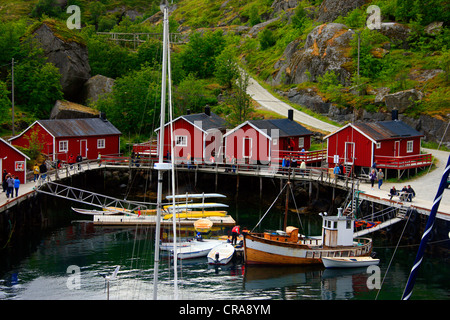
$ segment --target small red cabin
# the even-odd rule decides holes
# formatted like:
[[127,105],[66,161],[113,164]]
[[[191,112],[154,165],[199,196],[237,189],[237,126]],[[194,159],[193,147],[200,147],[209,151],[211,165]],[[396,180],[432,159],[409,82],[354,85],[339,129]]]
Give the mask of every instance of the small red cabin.
[[399,169],[414,168],[427,165],[432,158],[428,159],[428,155],[421,154],[421,139],[424,135],[403,122],[398,120],[393,120],[389,121],[385,121],[366,123],[350,123],[323,138],[327,140],[327,156],[328,166],[332,167],[337,163],[363,168],[363,167],[370,168],[376,163],[377,168],[394,169]]
[[279,161],[283,154],[298,154],[302,151],[309,150],[311,143],[311,138],[312,132],[293,120],[293,111],[289,110],[288,118],[282,119],[248,120],[225,134],[225,148],[227,160],[231,157],[235,157],[237,163],[268,164],[275,160]]
[[[228,123],[217,115],[211,112],[209,107],[206,107],[204,113],[183,115],[177,118],[172,121],[173,133],[174,139],[172,139],[170,133],[171,127],[170,122],[165,124],[164,129],[164,157],[171,155],[170,140],[174,141],[174,161],[186,163],[188,154],[192,161],[201,162],[209,162],[211,155],[215,157],[216,161],[223,156],[222,139],[227,127]],[[155,130],[158,135],[157,139],[158,145],[160,140],[159,133],[160,127]],[[157,149],[159,152],[159,147]]]
[[6,172],[18,177],[21,183],[26,183],[26,174],[27,160],[30,160],[30,158],[4,140],[0,138],[0,171],[2,174],[4,169]]
[[29,148],[30,141],[34,140],[42,145],[41,152],[48,155],[53,160],[57,159],[67,162],[71,154],[75,157],[79,154],[85,159],[96,159],[99,152],[103,155],[116,155],[120,153],[120,138],[121,132],[102,116],[101,118],[65,119],[41,120],[36,121],[20,134],[8,140],[14,145]]

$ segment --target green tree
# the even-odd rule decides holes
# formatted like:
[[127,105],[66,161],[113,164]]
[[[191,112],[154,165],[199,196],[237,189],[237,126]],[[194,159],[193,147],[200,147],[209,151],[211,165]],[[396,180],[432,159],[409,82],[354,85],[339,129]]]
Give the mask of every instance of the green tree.
[[247,74],[241,74],[238,78],[233,91],[229,95],[225,101],[230,105],[231,109],[231,113],[229,114],[228,121],[233,125],[237,125],[242,123],[249,119],[251,114],[254,110],[252,104],[250,95],[247,92],[249,77]]
[[9,119],[10,119],[11,100],[9,99],[10,93],[7,89],[6,83],[2,81],[0,81],[0,123],[3,123]]
[[225,46],[225,41],[222,30],[220,30],[213,32],[207,32],[202,35],[198,32],[196,32],[191,35],[190,40],[181,54],[183,67],[187,74],[194,73],[197,78],[207,78],[213,76],[215,69],[215,58],[221,53]]
[[139,134],[143,131],[149,133],[152,128],[160,109],[160,73],[147,66],[143,66],[141,70],[132,71],[128,74],[116,79],[112,92],[109,94],[101,96],[93,106],[98,110],[106,112],[109,120],[120,130],[127,133]]
[[[59,70],[52,64],[47,62],[42,49],[31,39],[26,39],[22,42],[20,51],[19,58],[14,70],[15,100],[16,104],[24,108],[24,110],[28,111],[38,118],[45,118],[49,116],[51,110],[54,105],[55,101],[63,97]],[[9,74],[9,80],[11,83],[11,74]]]
[[174,95],[174,99],[178,114],[186,114],[188,109],[193,113],[197,113],[202,111],[202,107],[206,104],[206,100],[204,94],[205,89],[201,81],[195,78],[194,74],[190,73],[187,77],[182,80],[175,90]]
[[221,85],[224,85],[231,88],[233,80],[237,78],[239,74],[238,64],[237,63],[236,56],[233,50],[229,49],[224,49],[221,54],[216,57],[216,69],[214,75],[217,79]]

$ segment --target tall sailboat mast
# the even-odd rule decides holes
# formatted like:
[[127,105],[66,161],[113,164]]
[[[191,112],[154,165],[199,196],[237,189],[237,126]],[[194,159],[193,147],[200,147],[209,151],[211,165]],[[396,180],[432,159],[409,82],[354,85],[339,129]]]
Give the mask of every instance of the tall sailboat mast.
[[163,52],[162,75],[161,100],[161,114],[159,136],[159,158],[158,163],[155,164],[155,169],[158,170],[158,181],[157,204],[157,213],[156,222],[155,239],[154,268],[153,299],[156,300],[157,296],[159,266],[160,246],[160,226],[162,206],[162,197],[163,177],[164,171],[170,169],[170,167],[163,163],[164,159],[164,137],[165,115],[166,95],[167,57],[168,47],[166,43],[168,38],[167,34],[168,32],[168,6],[164,4],[160,6],[164,16],[163,21]]

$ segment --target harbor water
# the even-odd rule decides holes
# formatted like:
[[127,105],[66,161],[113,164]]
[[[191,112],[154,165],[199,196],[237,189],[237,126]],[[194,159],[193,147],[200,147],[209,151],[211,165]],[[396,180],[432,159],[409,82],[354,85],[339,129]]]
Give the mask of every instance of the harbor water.
[[[136,300],[153,299],[154,227],[107,228],[95,226],[91,223],[82,220],[72,212],[66,214],[78,221],[64,222],[58,227],[29,241],[29,245],[18,249],[6,256],[2,256],[0,275],[0,300],[103,300],[107,299],[126,300]],[[178,266],[178,287],[180,299],[195,300],[259,300],[400,300],[417,251],[417,243],[403,242],[396,248],[398,240],[375,232],[373,236],[376,255],[381,261],[377,270],[373,271],[363,268],[334,270],[325,269],[322,265],[305,267],[280,267],[246,266],[241,259],[235,259],[226,266],[210,266],[205,258],[179,261]],[[421,300],[450,300],[450,273],[447,260],[433,254],[425,257],[417,279],[412,299]],[[163,252],[160,260],[158,294],[158,299],[173,299],[173,262],[168,254]],[[244,208],[239,209],[231,207],[229,213],[238,220],[241,225],[250,229],[254,227],[265,212],[259,210]],[[317,215],[301,217],[301,232],[319,235],[321,218]],[[261,231],[267,228],[278,229],[281,223],[281,209],[277,209],[266,217],[260,227]],[[109,291],[103,275],[112,273],[117,266],[121,266],[117,278],[109,282]],[[230,228],[215,228],[211,236],[230,234]],[[194,237],[194,230],[180,230],[179,237]],[[163,241],[170,240],[172,230],[162,230]],[[290,215],[289,224],[299,225],[296,213]],[[50,210],[69,210],[66,208],[54,208]]]

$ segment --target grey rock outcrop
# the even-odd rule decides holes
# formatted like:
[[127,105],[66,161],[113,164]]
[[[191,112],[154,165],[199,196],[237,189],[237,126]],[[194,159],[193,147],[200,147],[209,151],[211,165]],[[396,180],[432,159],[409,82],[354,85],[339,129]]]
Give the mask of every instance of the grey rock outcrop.
[[85,81],[90,78],[90,73],[91,69],[88,60],[88,52],[86,46],[78,42],[68,40],[66,41],[55,35],[51,27],[44,22],[39,28],[34,31],[34,36],[40,43],[48,60],[58,68],[61,75],[60,81],[65,99],[73,101],[80,101],[80,93]]
[[320,6],[317,19],[320,22],[330,22],[334,21],[337,17],[341,16],[345,16],[351,11],[365,4],[366,0],[348,0],[344,1],[340,0],[324,0]]
[[114,84],[114,79],[106,77],[102,75],[96,75],[91,78],[84,83],[82,94],[83,100],[86,104],[97,101],[100,96],[104,94],[110,93]]
[[406,90],[393,93],[394,94],[389,94],[384,96],[386,106],[389,112],[395,107],[399,113],[403,113],[409,107],[415,102],[413,101],[421,100],[423,97],[423,93],[415,89],[409,89],[411,90]]
[[282,58],[275,67],[279,69],[272,82],[275,84],[285,83],[287,84],[300,83],[308,81],[316,81],[318,76],[322,76],[328,71],[334,71],[343,85],[349,85],[351,74],[350,66],[351,60],[349,52],[350,48],[350,43],[353,33],[343,24],[331,23],[318,26],[309,33],[304,44],[303,48],[299,48],[300,42],[297,40],[287,46]]

